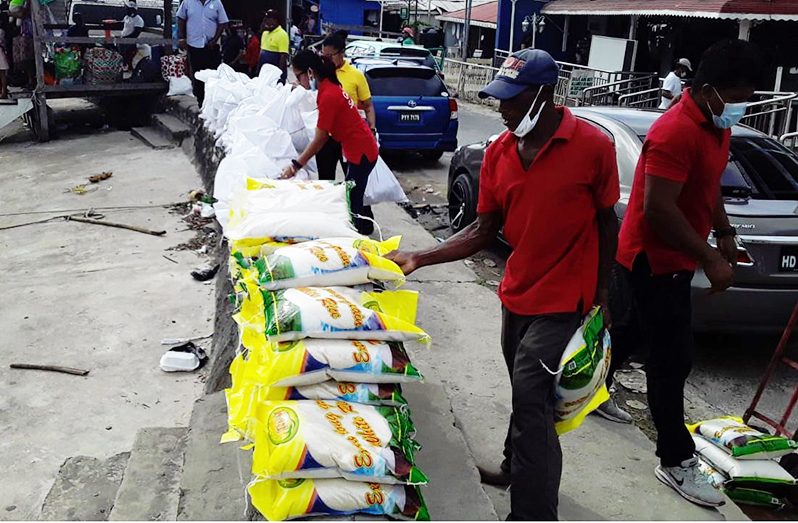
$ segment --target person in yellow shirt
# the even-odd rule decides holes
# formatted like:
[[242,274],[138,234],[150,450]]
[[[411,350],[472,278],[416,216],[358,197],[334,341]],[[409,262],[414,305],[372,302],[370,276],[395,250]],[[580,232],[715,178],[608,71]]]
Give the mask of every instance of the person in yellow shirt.
[[281,82],[285,83],[287,76],[287,69],[289,53],[289,39],[288,35],[281,25],[281,18],[278,12],[272,8],[266,11],[262,25],[263,29],[261,40],[261,52],[258,67],[258,74],[264,64],[271,64],[281,69],[282,73],[281,78]]
[[[325,39],[322,44],[322,56],[332,61],[336,68],[336,75],[345,93],[352,99],[366,121],[372,133],[376,135],[376,115],[372,100],[370,89],[364,74],[344,58],[347,34],[345,31],[337,31]],[[335,179],[336,164],[343,161],[340,144],[332,140],[328,140],[327,144],[316,156],[317,163],[320,179]]]

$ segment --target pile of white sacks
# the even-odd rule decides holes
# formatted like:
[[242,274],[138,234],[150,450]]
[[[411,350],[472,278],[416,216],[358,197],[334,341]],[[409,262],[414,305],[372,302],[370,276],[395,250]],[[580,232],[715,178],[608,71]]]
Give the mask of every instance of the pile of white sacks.
[[[196,78],[205,83],[205,96],[200,115],[207,129],[214,134],[218,145],[226,151],[216,173],[214,191],[216,215],[223,228],[227,227],[231,200],[238,191],[246,188],[247,179],[263,180],[279,178],[284,168],[306,148],[313,138],[318,117],[315,92],[296,86],[279,84],[280,69],[266,64],[254,80],[223,63],[217,70],[204,70],[196,73]],[[380,159],[370,177],[365,200],[367,204],[391,201],[396,202],[407,201],[404,193],[387,165]],[[318,178],[315,160],[311,160],[296,176],[296,180],[313,180]]]

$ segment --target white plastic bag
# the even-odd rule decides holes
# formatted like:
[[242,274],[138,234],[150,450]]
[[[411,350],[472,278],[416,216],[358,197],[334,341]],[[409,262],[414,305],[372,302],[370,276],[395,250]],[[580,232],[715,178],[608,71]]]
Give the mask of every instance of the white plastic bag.
[[364,204],[369,205],[385,202],[406,202],[407,198],[397,179],[382,158],[378,157],[377,162],[368,179],[364,197]]
[[169,77],[169,89],[167,96],[189,95],[193,95],[193,91],[191,79],[184,75],[180,77]]

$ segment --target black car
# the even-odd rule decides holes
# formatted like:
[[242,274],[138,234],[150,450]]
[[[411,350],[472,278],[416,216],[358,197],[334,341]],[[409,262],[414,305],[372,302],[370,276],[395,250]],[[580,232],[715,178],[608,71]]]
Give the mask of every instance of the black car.
[[[751,128],[740,125],[733,127],[729,162],[722,177],[722,187],[727,214],[739,233],[738,265],[734,286],[725,292],[710,297],[706,291],[711,286],[700,270],[693,281],[694,328],[699,331],[781,331],[785,326],[791,310],[798,300],[798,156],[772,138]],[[621,198],[616,207],[617,215],[622,218],[628,204],[635,169],[645,136],[662,112],[613,107],[586,107],[572,109],[575,116],[595,126],[615,143],[620,181]],[[486,141],[461,147],[454,154],[449,171],[448,192],[450,221],[453,230],[458,231],[476,219],[480,167],[486,148],[495,137]]]

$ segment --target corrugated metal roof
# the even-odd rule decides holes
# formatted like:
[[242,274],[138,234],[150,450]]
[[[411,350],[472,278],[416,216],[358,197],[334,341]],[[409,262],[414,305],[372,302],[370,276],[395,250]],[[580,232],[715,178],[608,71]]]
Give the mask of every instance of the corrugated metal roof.
[[553,0],[541,9],[544,14],[571,15],[618,15],[671,16],[742,20],[781,20],[794,21],[798,20],[798,1],[794,0]]
[[[465,0],[418,0],[419,11],[427,11],[428,9],[437,14],[443,14],[463,9],[465,8]],[[381,2],[385,10],[398,10],[402,8],[407,8],[408,4],[407,0],[386,0]],[[495,1],[496,0],[472,0],[472,7]],[[410,3],[412,11],[415,7],[415,0]]]
[[[498,5],[498,1],[492,1],[478,6],[473,6],[471,12],[471,25],[475,26],[495,29],[497,27]],[[462,9],[457,11],[447,13],[436,17],[437,20],[447,22],[464,23],[466,10]]]

